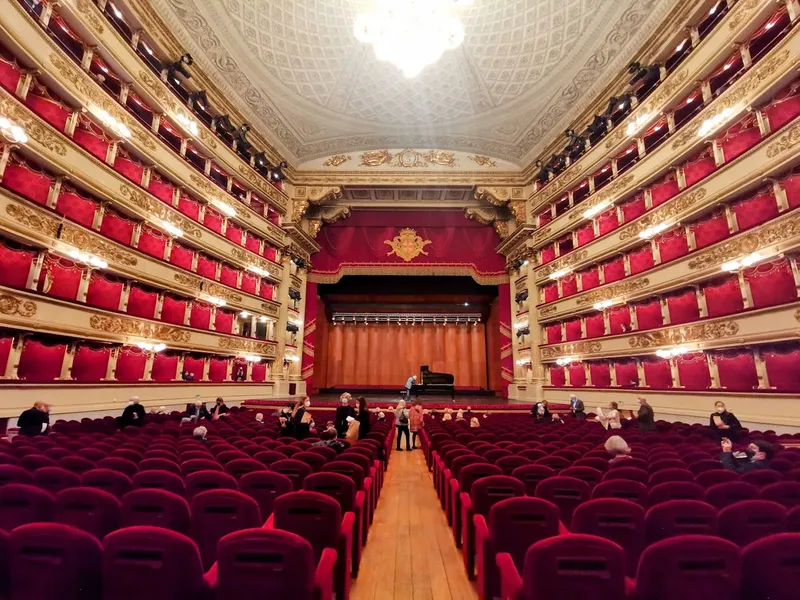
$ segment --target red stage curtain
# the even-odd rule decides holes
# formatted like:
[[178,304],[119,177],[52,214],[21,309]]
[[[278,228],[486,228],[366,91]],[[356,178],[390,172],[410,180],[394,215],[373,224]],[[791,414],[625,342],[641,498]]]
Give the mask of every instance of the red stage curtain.
[[259,291],[259,295],[263,298],[271,300],[273,299],[274,289],[275,286],[273,284],[269,283],[265,280],[262,280],[261,286]]
[[31,382],[42,382],[53,381],[59,377],[67,346],[64,344],[44,343],[29,338],[24,344],[19,361],[18,374],[19,378]]
[[660,301],[656,299],[648,303],[635,305],[638,327],[639,330],[661,327],[663,323]]
[[194,251],[177,243],[173,242],[169,258],[169,262],[174,265],[183,268],[187,270],[191,270],[194,255]]
[[265,242],[263,251],[262,256],[268,260],[275,262],[277,259],[277,248]]
[[631,361],[614,362],[613,366],[615,370],[616,380],[617,386],[622,387],[634,387],[638,386],[639,382],[637,365],[636,361],[631,360]]
[[151,380],[159,382],[169,382],[175,380],[177,375],[177,370],[179,359],[178,355],[172,355],[161,353],[156,353],[153,362],[151,374]]
[[796,80],[779,92],[768,106],[763,109],[767,116],[770,126],[771,131],[776,131],[800,115],[800,81]]
[[184,317],[188,301],[183,299],[178,299],[168,295],[164,295],[161,317],[161,321],[179,325],[184,325]]
[[623,326],[630,331],[631,327],[630,312],[628,306],[618,306],[608,310],[609,318],[610,333],[614,335],[626,332]]
[[646,212],[646,207],[643,193],[638,195],[621,205],[620,206],[623,217],[623,222],[627,223],[637,218]]
[[225,285],[235,288],[237,288],[238,278],[238,271],[231,267],[227,265],[223,264],[221,268],[219,281]]
[[[775,388],[779,391],[790,391],[795,392],[800,391],[800,349],[796,344],[791,344],[762,349],[761,355],[765,362],[770,386]],[[0,366],[3,360],[0,359]]]
[[711,388],[711,378],[705,353],[699,352],[681,355],[675,358],[681,386],[690,390],[704,390]]
[[561,279],[562,289],[562,297],[566,297],[577,293],[577,277],[573,274],[565,276]]
[[231,222],[229,222],[224,236],[233,242],[238,245],[243,245],[243,230]]
[[141,185],[145,166],[133,158],[122,148],[118,146],[113,169],[137,185]]
[[82,195],[78,190],[63,182],[55,207],[55,211],[76,222],[88,228],[91,228],[98,209],[98,203],[91,197]]
[[89,346],[79,346],[74,357],[71,373],[72,379],[76,381],[87,382],[95,382],[99,381],[105,377],[111,350],[107,347],[97,348],[93,348]]
[[209,257],[199,254],[197,260],[196,273],[204,277],[214,280],[216,280],[216,276],[217,262]]
[[566,341],[572,341],[577,340],[581,338],[581,322],[579,318],[574,320],[568,321],[565,324]]
[[580,246],[584,245],[590,242],[594,239],[594,230],[592,222],[583,227],[577,230],[577,245]]
[[566,383],[565,371],[563,367],[554,366],[550,366],[549,369],[551,385],[554,387],[564,387]]
[[17,65],[16,61],[10,56],[6,56],[4,52],[0,51],[0,85],[11,93],[15,93],[19,82],[22,76],[21,68]]
[[174,187],[168,180],[162,177],[156,171],[151,171],[150,180],[148,186],[148,191],[154,196],[166,204],[172,205],[172,202]]
[[552,244],[544,247],[541,251],[541,264],[545,264],[555,259],[555,246]]
[[218,308],[215,317],[215,331],[222,333],[232,333],[234,320],[236,317],[234,313],[228,312]]
[[158,230],[147,225],[143,225],[141,231],[138,242],[137,248],[143,252],[158,259],[163,260],[168,238],[165,234]]
[[727,219],[724,211],[719,211],[711,216],[691,225],[691,229],[694,235],[697,250],[710,245],[727,238],[730,234]]
[[179,199],[177,210],[192,220],[198,221],[200,207],[200,203],[185,194],[182,194]]
[[212,358],[210,362],[209,375],[209,380],[215,382],[221,382],[225,381],[228,361],[223,359]]
[[250,273],[243,273],[240,289],[245,292],[255,294],[258,282],[258,278],[254,275]]
[[101,128],[92,122],[86,116],[80,116],[73,135],[73,140],[80,146],[101,161],[105,162],[109,148],[113,140],[107,137]]
[[100,233],[125,245],[131,245],[131,242],[136,224],[137,223],[106,207],[100,228]]
[[260,383],[266,381],[266,363],[261,363],[253,364],[252,373],[252,381]]
[[[0,336],[0,374],[4,374],[8,365],[8,361],[14,341],[13,336]],[[2,71],[2,57],[0,54],[0,74]]]
[[220,213],[208,206],[206,206],[205,215],[204,214],[203,224],[214,232],[221,233],[222,231],[222,225],[224,217]]
[[697,297],[693,289],[682,294],[669,296],[667,298],[667,302],[670,318],[670,323],[673,325],[694,321],[700,319]]
[[146,353],[137,347],[124,347],[120,349],[116,365],[115,374],[116,381],[127,382],[132,382],[139,381],[143,378],[147,359]]
[[554,324],[546,327],[547,337],[547,343],[549,344],[558,343],[562,341],[561,332],[561,324]]
[[685,230],[682,226],[659,235],[656,239],[661,259],[661,263],[665,263],[676,258],[686,255],[689,251]]
[[558,287],[556,283],[553,283],[542,287],[544,299],[544,303],[552,302],[558,299]]
[[779,258],[745,270],[744,277],[749,283],[754,307],[758,308],[796,301],[798,297],[794,279],[788,259],[784,258]]
[[204,363],[204,359],[190,356],[186,356],[184,360],[184,371],[185,371],[194,375],[195,381],[203,381]]
[[53,178],[43,170],[21,159],[16,155],[12,153],[7,164],[2,180],[2,186],[20,195],[41,205],[46,205]]
[[607,210],[596,217],[596,222],[597,220],[599,235],[601,236],[617,228],[619,224],[616,207],[612,207]]
[[87,305],[114,311],[118,310],[122,293],[124,286],[122,282],[106,276],[97,271],[92,271],[87,291],[86,302]]
[[680,191],[675,173],[671,171],[666,175],[656,182],[650,187],[652,202],[652,206],[655,207],[663,203],[676,196]]
[[749,114],[732,126],[724,133],[716,138],[723,152],[724,162],[729,162],[759,143],[761,139],[761,135],[755,114]]
[[584,387],[586,384],[586,375],[584,367],[582,363],[573,363],[568,366],[570,377],[570,385],[574,387]]
[[647,387],[659,389],[663,389],[672,388],[672,378],[669,360],[656,357],[647,357],[642,359]]
[[708,283],[703,286],[703,291],[705,295],[708,314],[709,317],[716,317],[730,314],[734,314],[743,310],[743,302],[738,277],[733,276],[723,279]]
[[618,257],[601,265],[604,271],[604,280],[606,284],[625,278],[624,258]]
[[[328,362],[327,382],[324,387],[355,385],[396,385],[407,380],[410,374],[419,372],[420,365],[430,365],[430,370],[454,374],[456,387],[487,387],[485,324],[475,326],[457,325],[439,326],[431,325],[403,326],[381,325],[343,325],[330,327],[327,352]],[[391,359],[387,360],[386,348],[392,348]]]
[[200,329],[209,329],[210,326],[211,312],[212,305],[196,300],[194,300],[192,306],[190,313],[189,324],[192,327]]
[[25,288],[32,265],[38,253],[32,250],[11,248],[5,245],[0,238],[0,263],[3,267],[0,271],[0,284],[19,289]]
[[792,174],[781,180],[781,184],[785,191],[789,208],[794,208],[800,205],[800,174]]
[[710,148],[700,152],[699,154],[691,158],[684,163],[683,167],[686,184],[686,187],[689,187],[706,177],[716,169],[716,164],[713,156],[713,152]]
[[31,86],[24,104],[48,123],[61,132],[65,131],[67,122],[72,112],[73,111],[57,98],[50,93],[48,89],[34,82]]
[[250,232],[246,232],[245,247],[249,250],[259,255],[260,250],[261,240]]
[[758,378],[754,359],[752,353],[748,351],[740,351],[735,350],[728,352],[718,352],[714,356],[718,369],[719,377],[721,386],[730,390],[750,390],[758,388]]
[[592,387],[603,388],[609,388],[611,385],[611,381],[609,364],[605,362],[598,363],[591,363],[590,368]]
[[735,216],[740,230],[744,230],[774,218],[779,214],[776,198],[774,197],[771,187],[761,191],[756,195],[735,203],[731,205],[731,210]]
[[603,336],[605,332],[604,319],[602,312],[590,315],[585,318],[586,322],[586,328],[587,338],[591,338]]
[[655,265],[651,244],[648,244],[637,250],[633,250],[629,254],[630,271],[631,275],[642,272],[651,268]]
[[158,294],[154,292],[147,291],[135,285],[132,284],[129,295],[127,309],[128,314],[142,318],[153,319],[157,302]]
[[581,277],[582,290],[585,291],[600,286],[599,276],[599,272],[597,268],[593,268],[577,275]]
[[48,255],[44,262],[43,274],[48,273],[50,277],[46,278],[43,275],[40,279],[40,285],[44,286],[43,292],[50,296],[67,300],[76,300],[79,287],[84,270],[81,266],[70,260],[58,257],[53,255]]

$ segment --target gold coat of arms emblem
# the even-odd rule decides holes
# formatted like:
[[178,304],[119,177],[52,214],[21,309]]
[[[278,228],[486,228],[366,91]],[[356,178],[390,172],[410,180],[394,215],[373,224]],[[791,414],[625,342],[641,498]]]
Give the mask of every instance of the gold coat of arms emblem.
[[387,253],[387,257],[393,254],[403,259],[407,263],[421,254],[429,255],[424,249],[426,245],[431,244],[432,240],[423,240],[414,229],[409,228],[405,228],[400,230],[399,234],[390,240],[383,241],[393,249]]

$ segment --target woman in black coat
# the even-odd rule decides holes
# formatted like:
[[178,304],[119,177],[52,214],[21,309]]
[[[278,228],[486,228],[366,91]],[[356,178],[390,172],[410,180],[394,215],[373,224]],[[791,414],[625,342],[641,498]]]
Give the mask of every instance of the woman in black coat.
[[727,438],[734,442],[738,441],[742,428],[741,424],[734,414],[728,411],[723,401],[717,401],[715,404],[715,412],[710,415],[710,426],[716,433],[720,439]]
[[358,398],[358,413],[356,418],[359,423],[359,429],[358,440],[365,439],[370,432],[371,425],[370,420],[370,414],[367,407],[366,399],[363,396]]

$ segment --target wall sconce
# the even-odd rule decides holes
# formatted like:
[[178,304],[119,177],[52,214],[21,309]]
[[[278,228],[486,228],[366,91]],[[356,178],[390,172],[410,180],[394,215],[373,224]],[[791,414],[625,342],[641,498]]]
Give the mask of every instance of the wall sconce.
[[108,263],[104,260],[100,258],[74,248],[68,248],[64,251],[68,257],[78,262],[81,262],[95,268],[104,269],[108,267]]
[[557,365],[561,366],[565,366],[569,364],[575,360],[574,358],[570,357],[561,357],[556,360]]
[[770,257],[761,255],[759,252],[754,252],[748,255],[747,255],[742,258],[727,262],[721,265],[721,270],[725,272],[731,272],[740,270],[751,266]]
[[644,113],[639,115],[631,122],[627,125],[625,133],[628,136],[632,136],[638,132],[652,117],[654,113]]
[[176,113],[174,118],[179,125],[185,130],[193,136],[196,137],[199,135],[199,129],[197,123],[187,115],[183,113]]
[[210,200],[210,204],[216,208],[226,216],[229,218],[233,218],[236,217],[236,211],[233,207],[219,199],[214,198]]
[[119,136],[127,138],[131,137],[131,132],[125,124],[119,121],[106,110],[95,105],[91,105],[89,109],[91,113],[95,115],[103,124]]
[[218,307],[225,306],[227,303],[224,299],[214,296],[201,296],[200,298]]
[[247,265],[247,270],[263,278],[267,278],[270,274],[269,271],[257,266],[253,265]]
[[28,137],[23,128],[8,118],[0,116],[0,132],[9,142],[16,143],[25,143],[28,141]]
[[667,359],[685,354],[690,351],[686,348],[680,347],[674,347],[676,348],[661,349],[655,352],[658,357]]
[[668,222],[663,222],[656,225],[647,228],[639,233],[639,237],[642,239],[650,239],[669,228],[671,226]]
[[179,228],[169,222],[165,220],[161,220],[157,225],[168,234],[174,237],[183,237],[183,231]]
[[737,111],[730,107],[724,109],[715,115],[703,121],[698,131],[698,137],[704,137],[717,129],[732,117]]
[[136,346],[146,351],[155,352],[160,352],[166,349],[166,345],[162,343],[155,344],[148,342],[137,342]]
[[573,269],[565,268],[554,272],[549,275],[549,279],[553,280],[557,280],[571,273]]
[[247,362],[256,363],[260,363],[262,360],[262,358],[258,356],[252,355],[245,355],[244,358]]
[[604,201],[584,211],[583,216],[586,219],[591,219],[593,218],[614,204],[610,201]]

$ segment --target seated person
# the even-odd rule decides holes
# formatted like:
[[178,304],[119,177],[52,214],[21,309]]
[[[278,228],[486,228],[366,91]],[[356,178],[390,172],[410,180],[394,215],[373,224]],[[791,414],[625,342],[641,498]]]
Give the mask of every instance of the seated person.
[[470,420],[470,428],[478,428],[480,427],[480,423],[478,418],[473,416]]
[[197,426],[193,431],[193,438],[201,442],[206,443],[207,429],[205,426]]
[[358,421],[353,417],[347,417],[348,429],[344,437],[345,441],[347,441],[351,446],[356,444],[358,440],[359,429],[360,425]]
[[229,412],[229,408],[225,404],[224,399],[220,397],[216,398],[216,403],[211,415],[212,420],[217,420],[222,417],[228,416]]
[[43,402],[35,402],[33,407],[22,412],[17,423],[19,430],[19,435],[30,437],[46,434],[49,427],[49,413],[50,409],[49,405]]
[[741,424],[735,415],[727,410],[725,403],[718,400],[715,404],[715,412],[710,415],[710,426],[715,432],[720,439],[726,438],[734,442],[738,441],[742,428]]
[[264,425],[264,417],[263,413],[258,412],[255,416],[255,420],[257,425],[262,426]]
[[456,421],[464,421],[465,419],[463,410],[459,409],[456,414]]
[[613,463],[629,458],[630,452],[631,450],[626,441],[622,437],[615,435],[610,437],[606,440],[605,447],[606,451],[612,456],[608,463]]
[[336,427],[335,426],[334,421],[327,421],[326,426],[326,427],[323,433],[328,432],[332,432],[338,436],[338,431]]
[[535,404],[535,405],[531,411],[531,413],[534,418],[536,423],[550,421],[552,420],[552,415],[549,410],[547,400],[543,400],[540,402]]
[[182,373],[182,379],[185,381],[193,381],[196,379],[195,378],[194,374],[186,370],[185,369]]
[[743,453],[732,453],[732,443],[729,439],[723,438],[721,445],[721,449],[720,460],[724,468],[739,473],[744,473],[755,470],[770,468],[770,460],[775,456],[775,448],[770,442],[761,439],[752,441]]
[[210,415],[205,405],[201,400],[197,399],[194,403],[188,406],[184,419],[187,420],[191,420],[210,419]]
[[123,429],[128,426],[142,426],[144,422],[146,412],[144,408],[140,403],[140,398],[137,396],[133,396],[120,417],[120,428]]

